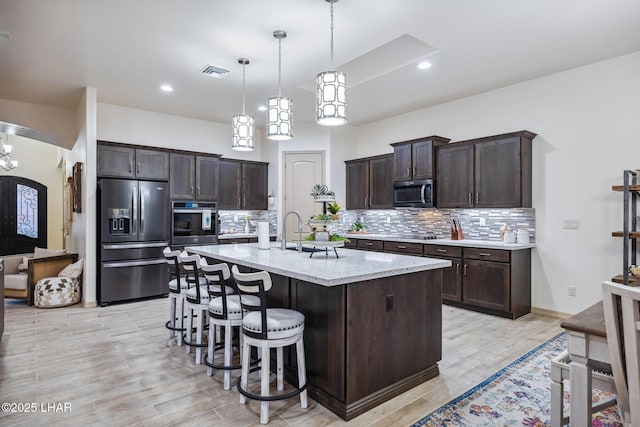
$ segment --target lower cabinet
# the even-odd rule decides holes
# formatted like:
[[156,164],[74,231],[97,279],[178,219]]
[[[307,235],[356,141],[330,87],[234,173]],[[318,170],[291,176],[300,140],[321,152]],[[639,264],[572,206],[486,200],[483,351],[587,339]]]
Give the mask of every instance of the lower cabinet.
[[443,269],[442,299],[445,302],[462,303],[462,274],[463,270],[462,257],[462,247],[444,246],[424,245],[424,256],[452,261],[452,266]]
[[462,283],[462,306],[480,311],[496,314],[514,319],[530,312],[531,308],[531,272],[530,249],[510,251],[493,249],[463,248]]

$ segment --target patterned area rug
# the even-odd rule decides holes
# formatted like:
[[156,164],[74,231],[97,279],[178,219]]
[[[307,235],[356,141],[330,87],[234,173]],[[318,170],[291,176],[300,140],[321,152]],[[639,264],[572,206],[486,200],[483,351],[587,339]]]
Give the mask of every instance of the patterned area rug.
[[[442,406],[412,425],[412,427],[426,426],[431,427],[485,427],[505,427],[509,426],[536,427],[550,426],[550,360],[566,349],[567,343],[566,334],[562,333],[542,344],[473,388]],[[593,415],[593,426],[604,427],[621,426],[617,410],[614,406]],[[599,398],[599,393],[594,392],[594,401]],[[568,405],[568,391],[565,396],[565,405]]]

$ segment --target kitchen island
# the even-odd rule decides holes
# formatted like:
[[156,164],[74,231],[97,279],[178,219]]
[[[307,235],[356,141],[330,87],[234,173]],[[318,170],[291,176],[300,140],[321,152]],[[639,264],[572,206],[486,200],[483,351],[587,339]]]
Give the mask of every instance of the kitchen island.
[[[245,244],[198,246],[185,248],[189,253],[197,253],[210,259],[238,265],[243,271],[264,270],[272,274],[273,287],[269,293],[269,306],[293,308],[305,314],[305,350],[310,396],[344,419],[348,420],[437,375],[442,346],[442,318],[441,303],[442,269],[451,266],[451,261],[428,258],[340,249],[340,258],[325,255],[311,258],[305,253],[273,247],[269,250],[259,250],[256,244]],[[285,357],[286,372],[296,385],[295,358]]]

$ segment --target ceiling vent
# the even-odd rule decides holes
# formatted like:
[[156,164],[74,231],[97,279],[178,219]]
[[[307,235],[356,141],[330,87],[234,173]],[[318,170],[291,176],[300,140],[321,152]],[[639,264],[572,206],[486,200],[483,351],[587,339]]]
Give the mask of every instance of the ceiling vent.
[[204,67],[204,68],[200,70],[201,73],[206,75],[218,78],[221,78],[228,73],[229,73],[229,70],[210,64],[209,64]]

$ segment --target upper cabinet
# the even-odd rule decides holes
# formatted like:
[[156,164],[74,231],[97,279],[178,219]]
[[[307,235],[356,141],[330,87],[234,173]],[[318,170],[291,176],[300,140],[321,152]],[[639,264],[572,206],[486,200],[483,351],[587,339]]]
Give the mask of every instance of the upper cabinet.
[[394,148],[393,165],[393,181],[409,181],[434,178],[434,147],[446,144],[451,140],[437,136],[431,136],[423,138],[391,144]]
[[163,151],[157,150],[137,148],[115,144],[101,143],[97,146],[97,176],[102,177],[133,178],[165,181],[169,179],[169,154]]
[[233,209],[263,210],[267,209],[268,201],[268,163],[258,162],[252,162],[229,159],[219,159],[219,190],[218,209],[235,210]]
[[170,158],[170,198],[174,199],[193,200],[191,199],[200,200],[214,201],[218,199],[218,157],[214,156],[206,156],[176,153],[171,153]]
[[531,207],[532,182],[531,177],[532,164],[531,143],[536,134],[526,131],[522,131],[440,146],[436,148],[437,168],[437,175],[436,179],[438,208],[491,208],[495,207],[506,208]]
[[346,161],[346,209],[384,209],[393,207],[393,155],[374,156],[375,157]]

